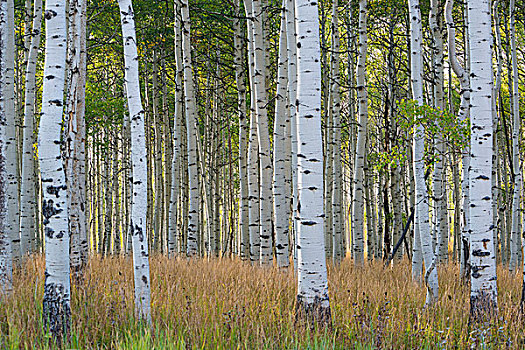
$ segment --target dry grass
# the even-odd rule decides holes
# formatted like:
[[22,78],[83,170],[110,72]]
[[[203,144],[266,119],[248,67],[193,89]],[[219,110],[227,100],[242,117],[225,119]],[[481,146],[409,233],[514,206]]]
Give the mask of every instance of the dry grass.
[[[381,263],[373,263],[359,269],[346,260],[339,268],[330,267],[329,280],[333,322],[333,329],[311,331],[294,323],[295,280],[293,274],[272,268],[258,268],[239,261],[223,260],[169,260],[160,256],[151,258],[153,327],[150,331],[134,321],[131,259],[127,258],[91,258],[84,286],[72,288],[73,323],[70,348],[174,349],[261,349],[306,348],[313,349],[366,348],[404,349],[433,348],[522,348],[525,331],[517,312],[521,288],[521,274],[512,275],[499,268],[499,319],[483,331],[468,328],[468,288],[460,281],[458,268],[450,264],[440,269],[440,301],[432,308],[424,311],[425,288],[411,282],[410,267],[406,261],[392,268],[383,269]],[[16,272],[14,284],[14,297],[0,302],[0,348],[45,348],[49,342],[41,330],[41,310],[44,262],[43,257],[37,256],[28,260],[23,269]]]

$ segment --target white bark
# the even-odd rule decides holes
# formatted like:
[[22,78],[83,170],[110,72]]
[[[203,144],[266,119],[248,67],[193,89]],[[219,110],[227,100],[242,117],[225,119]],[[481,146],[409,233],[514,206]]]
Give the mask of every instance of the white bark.
[[257,133],[259,148],[260,191],[259,195],[260,211],[260,261],[261,265],[268,265],[272,257],[272,229],[273,207],[272,182],[272,175],[273,171],[272,167],[267,115],[266,67],[265,61],[264,42],[263,15],[264,10],[261,4],[262,0],[247,0],[251,2],[251,20],[253,24],[251,35],[253,42],[253,67],[254,73],[252,77],[254,90],[252,92],[255,96],[255,112],[257,124]]
[[354,259],[357,264],[363,264],[364,260],[364,209],[365,205],[364,200],[364,171],[366,151],[366,138],[368,119],[368,112],[366,78],[367,37],[367,0],[359,0],[359,45],[358,43],[359,51],[356,76],[358,105],[358,113],[359,117],[358,122],[357,145],[355,157],[354,175],[353,200],[352,206],[353,220],[352,228]]
[[70,315],[70,276],[69,253],[69,237],[67,193],[63,160],[60,147],[61,143],[61,132],[63,124],[63,99],[66,65],[67,38],[66,17],[66,0],[52,0],[46,2],[45,18],[46,22],[46,42],[42,102],[42,110],[38,138],[38,150],[43,190],[43,200],[42,209],[44,220],[46,273],[43,304],[44,327],[49,330],[58,342],[69,333]]
[[194,256],[198,254],[199,230],[199,191],[197,138],[198,137],[197,120],[197,112],[193,78],[191,47],[191,26],[188,0],[181,0],[181,22],[183,53],[184,89],[187,138],[189,190],[189,205],[188,218],[187,241],[187,252],[188,256]]
[[6,83],[6,60],[8,56],[5,52],[10,48],[7,46],[8,38],[8,31],[11,26],[9,22],[10,18],[8,15],[8,4],[6,0],[0,1],[0,300],[2,300],[2,296],[11,293],[12,289],[12,265],[11,238],[7,229],[8,223],[8,189],[6,159],[7,144],[6,121],[6,96],[5,92],[8,87]]
[[36,87],[36,68],[41,35],[40,37],[42,17],[42,0],[35,0],[34,7],[33,28],[31,34],[31,40],[25,74],[25,95],[23,129],[23,137],[21,175],[20,204],[20,253],[24,254],[29,251],[31,246],[30,237],[33,237],[36,230],[35,222],[36,206],[36,195],[35,191],[36,183],[34,160],[35,155],[34,150],[35,109]]
[[333,257],[334,261],[339,262],[344,258],[343,240],[344,224],[342,196],[342,182],[343,176],[342,172],[341,141],[341,105],[340,86],[341,82],[340,69],[340,41],[338,17],[338,0],[334,0],[332,16],[332,54],[331,58],[332,80],[330,93],[333,122],[333,140],[333,173],[332,184],[328,184],[333,186],[332,193],[332,222],[333,252]]
[[[415,179],[416,207],[417,212],[416,217],[416,232],[419,230],[422,254],[425,265],[425,280],[427,284],[427,292],[426,305],[432,304],[437,301],[438,293],[438,280],[437,271],[435,267],[434,254],[432,247],[432,239],[430,231],[429,218],[428,196],[426,187],[425,176],[424,149],[425,138],[423,126],[419,125],[414,131],[413,150],[413,162]],[[423,77],[422,38],[421,15],[419,5],[419,0],[409,0],[410,23],[411,67],[411,81],[413,98],[419,106],[423,105]]]
[[[507,256],[505,248],[505,236],[504,232],[505,222],[505,215],[498,209],[503,207],[502,202],[503,196],[499,186],[502,177],[500,163],[502,158],[498,152],[495,151],[493,163],[493,180],[492,178],[494,222],[496,225],[496,229],[494,232],[494,243],[496,246],[495,251],[497,256],[498,250],[498,243],[500,244],[500,260],[502,264],[506,264],[507,260]],[[499,123],[498,111],[498,107],[501,96],[502,66],[502,50],[499,13],[498,9],[499,5],[499,0],[493,1],[493,11],[496,53],[496,61],[497,66],[494,86],[493,109],[493,126],[496,131]],[[498,150],[498,137],[494,137],[494,150]],[[500,238],[498,242],[498,234]]]
[[70,258],[71,266],[75,278],[80,278],[83,274],[83,270],[87,262],[88,254],[88,245],[86,225],[86,188],[85,165],[85,97],[86,71],[86,4],[84,0],[70,0],[69,11],[70,23],[69,27],[70,35],[69,61],[70,65],[69,69],[67,110],[66,114],[68,121],[66,128],[66,177],[68,192],[68,206],[70,217],[69,223],[71,238],[71,254]]
[[470,185],[470,225],[471,287],[471,317],[475,320],[482,320],[495,314],[497,308],[496,261],[493,242],[492,199],[491,187],[493,143],[492,109],[493,87],[491,13],[489,0],[467,0],[469,15],[468,21],[469,33],[470,61],[472,95],[471,96],[471,156],[469,181]]
[[168,254],[171,258],[178,250],[179,233],[177,220],[178,204],[180,191],[179,184],[182,150],[181,144],[182,138],[184,96],[182,82],[183,69],[182,54],[182,38],[180,17],[176,14],[180,14],[180,2],[177,0],[174,5],[175,19],[175,60],[176,64],[175,89],[175,108],[172,141],[173,152],[172,157],[171,187],[169,211],[168,244]]
[[306,0],[297,0],[295,6],[297,21],[296,25],[297,35],[297,70],[298,74],[297,95],[297,109],[298,181],[297,185],[298,195],[296,212],[297,216],[298,285],[298,307],[306,316],[325,323],[330,321],[330,311],[324,243],[323,159],[322,148],[321,121],[321,75],[318,8],[317,3]]
[[[458,115],[459,119],[463,122],[469,118],[470,98],[470,83],[468,75],[458,61],[456,52],[455,31],[455,27],[452,15],[454,0],[446,0],[445,17],[448,29],[448,51],[450,64],[460,83],[460,92],[461,100]],[[469,191],[469,178],[470,156],[470,146],[468,146],[462,153],[462,192],[463,222],[461,236],[460,268],[462,276],[468,267],[464,266],[469,263],[465,261],[466,256],[465,251],[469,245],[469,223],[468,208],[470,200]]]
[[[254,78],[255,73],[254,62],[255,50],[253,36],[254,25],[252,20],[247,20],[248,44],[248,57],[250,84],[250,116],[248,142],[249,142],[248,151],[248,169],[249,227],[250,251],[250,259],[252,263],[259,262],[260,256],[260,202],[259,171],[258,140],[257,136],[256,103],[254,83]],[[250,17],[252,12],[252,1],[245,1],[245,8],[247,17]]]
[[[5,87],[3,92],[6,123],[5,136],[6,147],[5,154],[6,158],[7,186],[7,217],[8,223],[5,228],[12,240],[11,246],[14,247],[14,242],[18,243],[20,238],[19,233],[19,211],[18,178],[18,146],[16,140],[16,130],[17,114],[15,110],[15,49],[15,31],[14,0],[7,0],[7,15],[5,63],[5,74],[4,81]],[[17,243],[17,254],[19,251],[19,247]]]
[[139,317],[151,324],[149,255],[148,246],[148,240],[146,228],[147,202],[147,187],[146,148],[144,121],[144,112],[141,99],[139,77],[139,65],[136,41],[134,14],[131,0],[119,0],[120,13],[124,46],[125,81],[131,132],[131,159],[133,183],[132,188],[131,229],[134,271],[135,309]]
[[[246,102],[246,85],[245,81],[246,77],[245,70],[244,59],[243,55],[246,51],[244,46],[244,42],[246,38],[245,32],[241,25],[241,21],[238,17],[234,22],[235,33],[234,40],[235,51],[234,52],[235,75],[238,94],[239,134],[239,171],[240,191],[239,214],[240,242],[240,254],[242,259],[246,260],[250,258],[249,214],[248,169],[248,159],[247,161],[248,146],[249,124],[247,119]],[[236,0],[235,5],[236,13],[239,18],[242,14],[241,5],[241,0]]]
[[283,10],[281,14],[281,24],[279,46],[279,54],[277,90],[275,110],[275,115],[273,137],[274,150],[273,179],[273,201],[274,207],[273,214],[273,218],[275,226],[275,235],[276,259],[278,267],[288,267],[289,263],[288,246],[288,241],[290,221],[290,203],[289,199],[291,194],[291,178],[287,177],[290,173],[286,167],[291,165],[286,161],[289,157],[286,146],[290,136],[287,132],[287,126],[291,123],[287,109],[287,105],[288,101],[287,96],[288,72],[287,51],[286,21],[284,9],[286,5],[283,2]]
[[297,223],[295,210],[297,202],[297,134],[296,111],[297,85],[297,58],[296,35],[296,31],[295,0],[287,0],[285,13],[286,19],[287,48],[288,62],[288,110],[290,121],[290,137],[291,157],[292,197],[292,225],[291,240],[293,243],[293,251],[294,268],[297,269]]
[[519,252],[522,248],[519,242],[520,229],[519,228],[522,175],[520,166],[519,153],[519,142],[521,126],[519,106],[519,76],[517,58],[515,19],[515,0],[510,0],[510,40],[512,68],[512,112],[513,120],[512,143],[513,194],[512,199],[512,215],[510,251],[509,270],[513,273],[517,268],[518,264]]
[[[437,258],[438,262],[443,262],[448,260],[448,224],[447,201],[445,174],[445,157],[446,149],[444,135],[438,131],[435,141],[435,145],[438,159],[434,166],[434,183],[433,187],[434,193],[434,203],[435,226],[437,245]],[[432,0],[429,21],[432,33],[433,43],[433,67],[434,103],[434,107],[443,112],[445,108],[444,99],[444,76],[443,65],[444,61],[443,48],[443,15],[440,0]]]

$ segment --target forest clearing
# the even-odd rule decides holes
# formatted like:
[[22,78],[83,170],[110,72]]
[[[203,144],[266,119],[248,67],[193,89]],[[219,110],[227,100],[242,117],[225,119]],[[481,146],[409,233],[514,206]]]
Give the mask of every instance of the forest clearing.
[[0,349],[64,348],[123,349],[328,349],[525,348],[524,204],[522,99],[525,83],[525,2],[513,0],[50,0],[0,0]]

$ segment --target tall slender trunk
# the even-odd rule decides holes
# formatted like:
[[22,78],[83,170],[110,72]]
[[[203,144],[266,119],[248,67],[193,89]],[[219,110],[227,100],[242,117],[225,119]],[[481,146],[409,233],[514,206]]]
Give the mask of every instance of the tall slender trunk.
[[[432,304],[437,301],[438,293],[438,277],[435,265],[435,259],[434,252],[432,248],[432,237],[430,231],[429,219],[428,196],[425,179],[425,172],[424,149],[425,145],[424,130],[423,125],[418,125],[414,131],[413,148],[413,163],[415,179],[416,207],[416,232],[419,230],[422,254],[425,265],[425,273],[424,277],[427,285],[427,290],[426,305]],[[423,80],[422,37],[421,15],[419,5],[419,0],[409,0],[410,23],[411,81],[413,98],[419,106],[423,105]]]
[[191,47],[191,26],[188,0],[181,0],[181,21],[183,58],[185,110],[187,138],[188,165],[189,193],[188,227],[187,232],[187,252],[188,256],[194,256],[198,254],[199,250],[198,243],[200,234],[199,225],[199,190],[197,142],[198,135],[197,120],[197,112],[193,77]]
[[510,0],[509,10],[510,24],[510,41],[511,51],[512,73],[512,115],[513,119],[512,140],[512,168],[513,172],[512,177],[513,181],[512,192],[512,220],[509,269],[512,273],[517,269],[519,257],[519,252],[522,248],[520,240],[521,233],[519,229],[520,213],[520,205],[522,181],[522,174],[520,168],[520,162],[519,143],[521,126],[519,104],[519,77],[517,57],[515,18],[515,0]]
[[366,150],[366,139],[368,119],[368,108],[366,78],[367,38],[367,0],[359,0],[359,52],[357,66],[357,85],[358,111],[359,117],[358,124],[357,143],[354,167],[354,180],[352,211],[353,216],[352,233],[354,244],[353,251],[356,264],[363,264],[364,260],[364,173]]
[[73,276],[76,280],[82,277],[88,257],[88,245],[86,225],[86,209],[85,142],[86,133],[85,120],[85,96],[86,74],[86,4],[84,0],[70,0],[69,11],[69,35],[70,39],[69,58],[70,65],[68,83],[68,91],[66,116],[68,120],[66,127],[66,159],[65,164],[70,216],[69,225],[71,238],[70,261]]
[[119,0],[119,4],[124,45],[125,80],[131,132],[131,159],[133,183],[132,188],[131,229],[133,251],[135,304],[135,309],[139,318],[151,323],[149,256],[148,245],[148,240],[146,228],[147,200],[147,187],[146,146],[144,123],[144,112],[141,99],[139,79],[139,65],[136,41],[134,14],[131,0]]
[[0,301],[5,294],[11,293],[12,289],[12,262],[11,239],[7,226],[9,225],[8,216],[8,190],[7,157],[6,153],[7,149],[7,125],[6,90],[8,87],[6,83],[6,65],[8,45],[8,32],[11,25],[9,22],[10,18],[8,14],[8,4],[6,0],[0,1]]
[[184,98],[182,82],[183,78],[182,45],[182,38],[180,16],[180,2],[176,0],[174,4],[175,18],[175,24],[174,28],[175,36],[175,61],[176,65],[175,88],[175,108],[172,141],[172,147],[173,151],[172,155],[171,188],[169,208],[168,248],[168,256],[170,257],[178,252],[179,239],[178,220],[178,205],[180,190],[180,180],[181,174],[180,170],[182,163],[182,132],[184,116],[183,112]]
[[497,66],[495,78],[493,110],[493,125],[495,129],[494,145],[492,149],[496,150],[493,167],[493,198],[498,198],[493,202],[496,227],[495,236],[496,238],[494,242],[496,246],[495,252],[498,257],[498,235],[499,233],[500,253],[499,258],[502,265],[506,265],[505,236],[503,228],[505,220],[503,201],[503,190],[500,190],[502,176],[500,164],[502,158],[498,149],[499,142],[497,133],[499,129],[500,118],[498,113],[502,113],[500,108],[502,71],[502,50],[499,11],[499,0],[493,2],[493,11],[496,52],[496,58]]
[[239,18],[242,14],[242,0],[235,0],[235,12],[238,17],[234,21],[235,34],[234,39],[234,43],[235,49],[234,54],[235,76],[238,94],[238,99],[237,106],[239,117],[239,177],[240,185],[239,220],[240,252],[241,258],[245,260],[249,259],[250,255],[249,226],[249,213],[248,172],[248,162],[247,160],[248,146],[249,124],[247,119],[246,102],[246,77],[244,60],[246,32],[243,29],[241,20]]
[[296,212],[297,216],[298,282],[297,309],[306,319],[323,324],[328,324],[331,319],[328,291],[326,260],[324,245],[323,159],[322,148],[321,121],[321,80],[319,26],[318,8],[317,3],[306,0],[297,0],[295,7],[297,18],[297,49],[298,65],[297,102],[298,180],[297,185],[298,195]]
[[42,211],[44,216],[45,238],[45,254],[46,266],[43,305],[43,317],[45,330],[50,332],[58,343],[69,335],[70,317],[70,288],[69,233],[68,219],[67,192],[63,160],[61,149],[61,133],[63,121],[63,99],[66,65],[67,37],[66,18],[66,0],[52,0],[46,2],[46,44],[42,101],[42,109],[38,139],[39,158],[43,188],[43,204]]
[[[435,220],[436,224],[435,227],[437,242],[437,258],[438,262],[445,262],[448,258],[448,235],[449,231],[448,226],[447,199],[445,175],[446,174],[445,161],[446,150],[445,135],[439,131],[435,136],[435,147],[437,154],[437,161],[434,166],[434,194],[433,199]],[[444,47],[443,40],[443,21],[442,0],[432,0],[429,20],[432,33],[432,43],[433,69],[434,107],[441,111],[445,111],[444,94],[444,72],[443,68],[444,58],[443,51]]]
[[328,185],[333,187],[332,192],[332,203],[330,203],[332,210],[332,227],[331,227],[333,243],[333,255],[334,261],[339,262],[344,258],[344,251],[342,241],[344,228],[342,189],[342,182],[343,176],[342,172],[341,141],[341,104],[340,87],[341,83],[340,68],[340,45],[338,5],[338,0],[334,0],[332,15],[332,53],[331,58],[332,80],[330,89],[331,107],[331,112],[333,120],[332,128],[333,140],[332,138],[333,148],[333,172],[332,183]]
[[292,151],[286,147],[290,136],[287,132],[287,128],[290,123],[290,117],[287,110],[287,105],[288,101],[287,97],[288,72],[287,51],[287,41],[285,7],[287,3],[283,3],[283,10],[281,13],[281,22],[279,48],[278,76],[273,139],[274,148],[273,167],[273,203],[274,207],[273,214],[273,218],[275,225],[275,241],[277,265],[280,267],[288,267],[289,263],[288,241],[290,222],[290,204],[289,200],[291,192],[291,178],[287,178],[290,173],[286,167],[291,165],[287,162],[288,156],[287,151]]
[[24,110],[23,133],[22,159],[21,170],[20,207],[20,252],[24,254],[29,251],[31,244],[30,237],[34,236],[36,231],[36,223],[35,216],[37,207],[35,188],[37,183],[35,173],[35,157],[34,148],[35,138],[34,134],[35,128],[36,74],[36,69],[40,39],[42,16],[42,0],[35,0],[34,7],[33,28],[31,34],[31,42],[29,49],[27,64],[25,74],[25,97]]
[[259,149],[260,193],[260,261],[261,265],[268,265],[272,257],[272,225],[273,213],[272,177],[273,169],[271,160],[270,141],[268,128],[267,111],[266,71],[265,56],[265,50],[263,18],[264,9],[261,5],[262,0],[249,0],[251,3],[251,11],[248,15],[252,17],[253,24],[251,35],[253,43],[253,68],[254,72],[253,79],[253,85],[254,89],[252,92],[255,96],[255,113],[257,124],[257,134]]
[[296,109],[297,87],[297,61],[296,30],[295,0],[286,0],[286,10],[285,14],[286,18],[287,49],[288,57],[288,110],[290,121],[291,138],[290,142],[291,152],[292,190],[292,228],[291,241],[293,241],[293,246],[292,250],[294,262],[294,267],[297,268],[297,218],[295,210],[297,206],[297,180],[298,176],[297,169],[297,122]]
[[471,79],[472,92],[471,99],[471,150],[470,175],[469,179],[471,196],[469,209],[471,241],[470,247],[471,265],[471,320],[481,321],[494,316],[497,310],[496,262],[493,243],[492,200],[491,186],[492,166],[492,140],[493,136],[492,115],[493,82],[492,61],[492,41],[490,0],[468,0],[469,18],[468,17]]
[[[255,67],[254,59],[255,52],[253,36],[254,26],[254,21],[251,19],[247,21],[248,43],[248,55],[250,86],[250,110],[248,158],[248,169],[249,225],[250,249],[250,259],[252,263],[259,262],[260,258],[260,200],[259,171],[258,141],[257,134],[256,105],[256,94],[254,85]],[[245,1],[245,8],[247,17],[251,17],[252,11],[252,1]]]
[[18,242],[20,238],[19,233],[20,216],[19,215],[19,195],[18,191],[19,187],[18,164],[18,147],[16,137],[16,133],[17,115],[15,107],[15,29],[14,0],[7,0],[7,18],[5,50],[5,72],[4,81],[5,87],[3,92],[6,123],[5,135],[6,149],[7,192],[7,217],[8,223],[5,227],[11,240]]
[[[461,122],[465,122],[469,118],[470,98],[470,83],[468,75],[464,68],[459,63],[456,52],[455,27],[452,15],[454,0],[447,0],[445,10],[445,17],[448,29],[448,52],[450,64],[460,82],[460,94],[461,98],[460,107],[458,112],[458,116]],[[461,236],[460,266],[461,274],[465,277],[469,272],[468,253],[468,247],[470,243],[468,206],[470,201],[469,188],[469,175],[470,153],[470,146],[467,146],[462,152],[462,192],[463,222]]]

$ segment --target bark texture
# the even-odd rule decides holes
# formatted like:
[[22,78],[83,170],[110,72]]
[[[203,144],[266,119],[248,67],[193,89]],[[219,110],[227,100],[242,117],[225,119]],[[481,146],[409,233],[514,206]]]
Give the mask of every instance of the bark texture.
[[298,292],[297,299],[298,315],[302,315],[313,322],[324,324],[329,324],[331,320],[330,316],[324,236],[323,164],[321,124],[321,75],[318,8],[317,3],[306,0],[297,0],[295,6],[297,21],[296,25],[297,33],[297,69],[298,75],[296,108],[297,112],[298,180],[297,185],[298,195],[296,211],[297,217],[298,284]]
[[471,291],[471,321],[481,321],[494,316],[497,310],[496,260],[493,241],[493,232],[494,228],[492,210],[492,190],[491,186],[493,145],[492,105],[493,93],[491,12],[489,0],[467,0],[469,16],[468,21],[469,32],[470,64],[471,87],[472,87],[470,116],[471,126],[471,154],[469,182],[470,186],[470,205],[469,209],[470,225]]
[[146,146],[144,122],[144,112],[141,99],[139,79],[139,65],[136,41],[134,13],[131,0],[119,0],[119,5],[124,47],[125,81],[131,132],[131,161],[133,182],[132,183],[132,197],[130,229],[133,253],[135,310],[139,318],[151,324],[151,301],[148,241],[146,227],[147,201],[147,187]]
[[66,67],[67,39],[66,16],[66,0],[53,0],[46,2],[45,18],[46,22],[46,44],[42,101],[42,109],[38,139],[39,159],[43,192],[42,212],[44,217],[45,247],[45,258],[46,264],[43,306],[43,322],[45,330],[51,332],[55,341],[59,343],[68,337],[71,317],[70,304],[69,228],[68,218],[67,192],[64,168],[64,162],[61,150],[61,131],[63,126],[64,88]]

